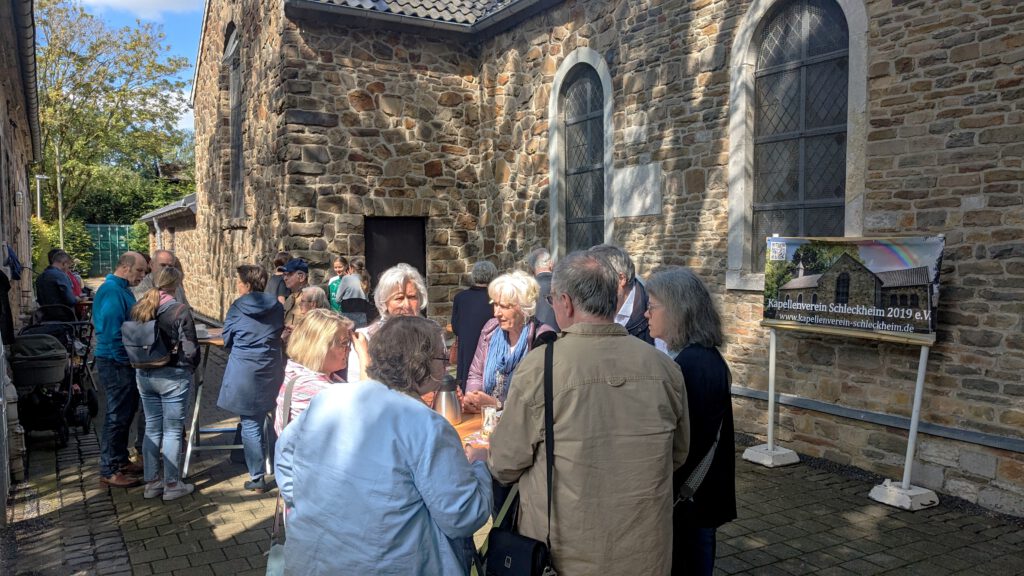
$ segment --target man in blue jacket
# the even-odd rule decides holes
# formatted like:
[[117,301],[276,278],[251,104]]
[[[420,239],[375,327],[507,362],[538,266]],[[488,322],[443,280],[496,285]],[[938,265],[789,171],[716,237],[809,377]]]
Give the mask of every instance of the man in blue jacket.
[[136,301],[130,289],[141,281],[146,272],[146,261],[138,252],[125,252],[119,259],[114,272],[108,275],[96,293],[93,306],[93,318],[96,340],[95,358],[99,377],[106,394],[106,414],[102,436],[100,462],[100,480],[103,484],[119,487],[129,487],[141,484],[140,477],[124,472],[136,470],[122,470],[130,464],[127,447],[130,425],[138,407],[139,397],[135,376],[135,370],[130,364],[122,341],[121,324],[129,318],[130,312]]
[[38,277],[36,281],[36,289],[37,299],[40,306],[53,306],[57,305],[65,307],[47,309],[43,319],[59,321],[73,321],[78,319],[74,313],[74,307],[78,302],[78,298],[74,295],[71,282],[68,273],[72,265],[72,258],[63,250],[50,251],[50,264]]

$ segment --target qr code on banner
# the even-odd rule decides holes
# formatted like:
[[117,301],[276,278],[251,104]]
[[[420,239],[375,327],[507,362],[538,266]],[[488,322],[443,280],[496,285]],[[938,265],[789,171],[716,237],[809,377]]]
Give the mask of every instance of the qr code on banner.
[[768,261],[786,261],[786,245],[784,242],[768,240]]

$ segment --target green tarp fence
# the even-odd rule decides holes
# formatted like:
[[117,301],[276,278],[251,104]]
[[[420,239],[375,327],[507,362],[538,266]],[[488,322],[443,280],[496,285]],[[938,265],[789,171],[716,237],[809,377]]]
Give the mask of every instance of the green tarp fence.
[[121,254],[128,250],[131,225],[99,225],[87,224],[86,228],[93,240],[95,253],[89,273],[89,277],[101,277],[112,272]]

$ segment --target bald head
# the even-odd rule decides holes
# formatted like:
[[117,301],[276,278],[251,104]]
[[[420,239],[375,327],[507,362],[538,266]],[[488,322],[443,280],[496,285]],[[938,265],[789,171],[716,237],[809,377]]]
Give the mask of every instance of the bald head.
[[176,257],[170,250],[159,249],[153,253],[151,266],[154,276],[165,268],[171,267],[175,267]]
[[146,262],[143,256],[137,252],[130,251],[122,254],[119,259],[113,275],[124,279],[128,282],[129,286],[137,286],[146,273]]

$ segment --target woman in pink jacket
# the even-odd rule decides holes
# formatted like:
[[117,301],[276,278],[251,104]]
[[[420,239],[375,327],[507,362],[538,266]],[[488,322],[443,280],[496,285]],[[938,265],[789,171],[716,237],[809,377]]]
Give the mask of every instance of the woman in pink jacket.
[[467,412],[478,412],[485,406],[493,405],[501,410],[506,399],[514,370],[532,347],[536,336],[541,333],[552,331],[551,327],[541,323],[534,317],[539,290],[539,286],[532,276],[520,271],[516,271],[496,277],[487,287],[495,317],[484,324],[466,381],[466,392],[463,402],[463,410]]

